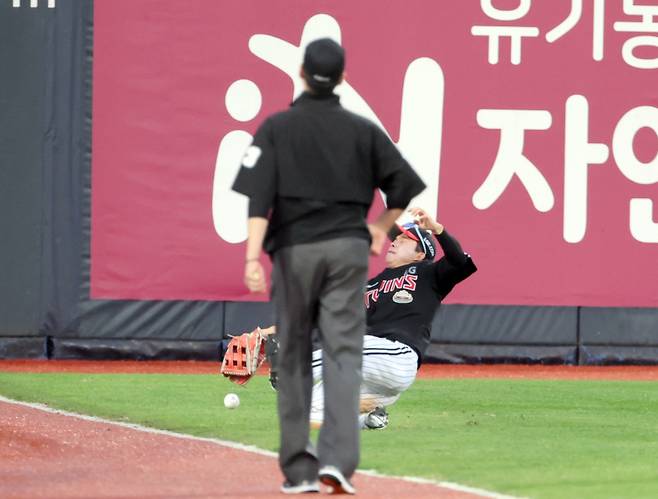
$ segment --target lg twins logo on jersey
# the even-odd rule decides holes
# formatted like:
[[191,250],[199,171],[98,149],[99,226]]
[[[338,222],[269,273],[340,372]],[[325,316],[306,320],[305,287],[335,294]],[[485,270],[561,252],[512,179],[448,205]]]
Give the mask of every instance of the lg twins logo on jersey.
[[392,300],[397,303],[409,303],[413,301],[413,297],[408,291],[415,291],[418,277],[417,275],[406,274],[398,278],[382,280],[377,288],[366,290],[364,297],[364,301],[366,308],[370,308],[370,304],[377,302],[381,293],[385,294],[393,292],[396,292]]
[[[421,57],[412,61],[406,69],[402,93],[399,137],[397,146],[428,187],[410,203],[414,206],[422,206],[430,213],[437,213],[443,115],[444,83],[443,71],[436,61],[427,57]],[[247,239],[247,228],[244,222],[247,216],[248,202],[247,197],[230,190],[241,163],[248,167],[254,167],[258,159],[248,148],[252,141],[252,135],[244,130],[236,129],[223,136],[217,154],[213,187],[212,211],[215,230],[221,239],[230,243],[240,243]],[[249,48],[252,54],[285,73],[293,83],[293,99],[300,95],[304,88],[299,72],[305,48],[310,41],[324,37],[332,38],[340,44],[342,36],[340,24],[331,15],[318,14],[311,17],[304,25],[299,44],[292,43],[269,34],[254,34],[249,41]],[[229,86],[225,96],[225,106],[231,118],[242,123],[253,122],[259,115],[262,105],[262,95],[259,86],[253,81],[246,79],[238,79]],[[347,80],[335,89],[345,108],[369,119],[388,133],[378,116],[365,99]]]

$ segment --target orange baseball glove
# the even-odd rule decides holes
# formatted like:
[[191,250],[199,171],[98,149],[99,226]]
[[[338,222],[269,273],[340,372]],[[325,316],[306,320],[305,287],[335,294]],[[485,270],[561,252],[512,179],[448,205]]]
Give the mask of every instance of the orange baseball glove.
[[256,328],[254,331],[231,338],[227,346],[222,363],[220,371],[224,376],[228,377],[231,381],[240,385],[246,384],[266,358],[265,351],[264,335],[261,332],[260,328]]

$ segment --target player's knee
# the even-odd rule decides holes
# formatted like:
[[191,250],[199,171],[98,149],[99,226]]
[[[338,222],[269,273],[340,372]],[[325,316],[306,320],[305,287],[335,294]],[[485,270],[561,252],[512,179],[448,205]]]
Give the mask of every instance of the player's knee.
[[359,404],[359,412],[361,413],[365,413],[369,412],[373,410],[379,405],[377,400],[371,398],[365,399],[361,398]]

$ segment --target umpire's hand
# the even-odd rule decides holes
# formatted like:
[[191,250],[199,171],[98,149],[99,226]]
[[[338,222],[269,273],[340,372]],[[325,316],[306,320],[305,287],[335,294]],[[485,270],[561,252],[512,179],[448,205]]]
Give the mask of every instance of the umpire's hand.
[[262,293],[266,292],[267,288],[265,277],[265,273],[261,263],[257,260],[251,260],[246,262],[245,267],[244,282],[250,292],[257,292]]
[[383,247],[387,239],[387,232],[382,229],[374,224],[368,224],[368,229],[371,235],[371,239],[370,254],[374,256],[380,255]]

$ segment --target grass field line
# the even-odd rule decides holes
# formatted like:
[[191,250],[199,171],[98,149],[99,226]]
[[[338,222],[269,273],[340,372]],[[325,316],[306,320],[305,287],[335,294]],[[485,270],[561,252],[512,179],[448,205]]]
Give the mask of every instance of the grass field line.
[[[92,422],[107,424],[152,434],[157,434],[182,439],[205,442],[273,458],[277,458],[278,454],[274,452],[254,446],[215,438],[197,436],[144,426],[139,424],[122,422],[53,408],[44,404],[20,401],[0,396],[0,402],[23,406],[46,412],[75,418]],[[433,480],[417,477],[399,476],[382,474],[372,470],[357,470],[357,472],[368,476],[386,479],[393,479],[422,484],[432,485],[456,491],[463,492],[494,499],[519,499],[514,496],[506,495],[477,488],[450,482]]]

